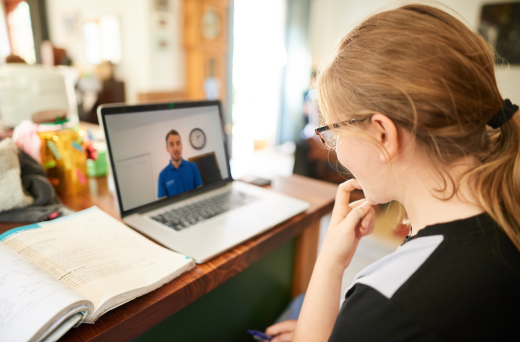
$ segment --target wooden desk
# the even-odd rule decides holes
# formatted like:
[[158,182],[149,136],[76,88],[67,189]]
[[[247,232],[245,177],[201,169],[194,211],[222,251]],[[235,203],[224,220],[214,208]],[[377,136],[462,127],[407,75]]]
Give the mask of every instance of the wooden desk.
[[[279,225],[267,232],[206,263],[197,266],[165,286],[121,306],[105,314],[93,325],[83,324],[79,328],[70,330],[60,341],[124,341],[133,339],[209,292],[269,253],[297,236],[293,289],[293,295],[305,292],[309,281],[316,258],[320,219],[332,210],[337,186],[332,184],[294,175],[290,177],[280,177],[273,180],[271,186],[272,190],[309,202],[311,206],[307,211]],[[108,178],[90,179],[90,193],[63,198],[63,202],[73,209],[80,210],[96,205],[114,217],[119,218],[116,200],[108,188]],[[0,224],[1,233],[21,224]]]

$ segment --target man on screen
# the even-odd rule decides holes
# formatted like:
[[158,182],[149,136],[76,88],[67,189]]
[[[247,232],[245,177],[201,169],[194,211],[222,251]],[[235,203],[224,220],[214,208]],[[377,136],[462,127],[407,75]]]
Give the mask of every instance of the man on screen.
[[158,183],[158,196],[159,198],[167,196],[169,197],[202,186],[202,182],[199,170],[196,164],[182,159],[182,144],[180,135],[175,129],[168,132],[166,139],[166,149],[170,156],[170,161],[166,167],[160,172]]

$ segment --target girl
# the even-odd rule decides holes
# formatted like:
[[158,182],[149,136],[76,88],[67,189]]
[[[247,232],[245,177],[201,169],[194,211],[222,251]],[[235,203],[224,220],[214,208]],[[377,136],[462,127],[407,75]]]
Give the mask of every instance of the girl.
[[[520,340],[520,165],[520,119],[517,106],[501,97],[495,78],[493,55],[484,40],[451,15],[434,7],[410,4],[371,16],[346,35],[339,44],[333,58],[319,73],[317,83],[318,99],[323,125],[316,130],[326,147],[337,152],[339,160],[356,178],[340,185],[330,226],[315,267],[294,334],[282,324],[268,328],[267,332],[278,336],[272,341],[350,341],[505,341]],[[394,200],[404,204],[412,228],[411,233],[397,251],[373,264],[358,274],[345,295],[343,306],[338,307],[342,275],[352,258],[360,238],[372,232],[374,221],[373,205]],[[367,202],[349,204],[349,193],[355,189],[363,189]]]

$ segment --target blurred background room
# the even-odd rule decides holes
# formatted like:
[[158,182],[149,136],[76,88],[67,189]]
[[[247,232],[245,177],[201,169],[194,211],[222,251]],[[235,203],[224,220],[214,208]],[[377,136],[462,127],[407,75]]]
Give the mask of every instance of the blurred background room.
[[[92,163],[77,179],[88,188],[88,176],[106,175],[106,161],[96,169],[94,163],[103,163],[105,147],[95,110],[100,104],[191,101],[206,99],[221,100],[231,162],[231,171],[235,179],[252,176],[268,179],[296,174],[338,184],[352,177],[338,162],[335,153],[324,150],[313,129],[319,125],[312,84],[321,64],[327,60],[340,38],[360,20],[377,10],[403,3],[392,0],[357,1],[353,0],[0,0],[0,139],[13,136],[13,129],[25,121],[40,124],[34,114],[50,114],[50,123],[79,127],[77,141],[96,155],[87,155],[82,162]],[[433,3],[447,7],[483,37],[498,53],[496,64],[497,78],[503,97],[520,103],[520,1],[496,0],[444,0]],[[363,240],[344,278],[344,288],[357,272],[372,262],[393,251],[408,233],[408,228],[400,223],[402,208],[396,203],[379,205],[375,234]],[[329,222],[327,216],[322,220],[321,237],[325,234]],[[359,192],[354,198],[363,198]]]

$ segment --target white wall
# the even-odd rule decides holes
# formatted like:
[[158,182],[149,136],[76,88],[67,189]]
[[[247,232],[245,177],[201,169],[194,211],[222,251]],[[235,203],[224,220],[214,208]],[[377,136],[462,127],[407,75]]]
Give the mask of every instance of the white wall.
[[[169,11],[166,13],[156,11],[153,7],[154,1],[149,1],[150,11],[150,40],[149,44],[150,54],[150,85],[147,90],[159,91],[164,90],[168,91],[175,90],[183,90],[185,87],[185,70],[184,49],[182,41],[182,0],[169,0]],[[165,50],[158,50],[157,46],[159,39],[165,39],[169,45]],[[158,22],[162,19],[167,23],[164,27],[159,27]]]
[[[137,93],[158,90],[179,90],[184,88],[184,65],[181,29],[181,15],[180,0],[170,0],[170,10],[166,13],[157,13],[153,6],[155,1],[149,0],[47,0],[47,13],[51,40],[55,46],[65,49],[76,66],[83,70],[93,70],[93,66],[87,62],[83,35],[83,26],[86,21],[98,19],[101,15],[116,15],[120,21],[120,25],[122,52],[122,60],[116,69],[118,78],[125,81],[127,102],[135,102]],[[162,51],[156,48],[157,40],[161,37],[167,37],[171,43],[168,49]],[[157,20],[162,16],[168,24],[162,29],[157,27]]]
[[[111,155],[115,162],[144,155],[151,155],[154,192],[156,199],[159,173],[169,164],[170,157],[166,150],[166,144],[165,139],[166,135],[172,128],[179,132],[183,146],[182,157],[186,160],[192,157],[208,153],[215,152],[218,164],[223,179],[228,178],[229,174],[222,139],[222,133],[218,110],[211,107],[175,110],[173,115],[171,110],[157,111],[150,113],[136,113],[120,115],[110,115],[105,118],[109,134]],[[206,136],[206,146],[200,150],[193,149],[189,142],[189,134],[193,128],[199,128],[203,130]]]
[[[352,28],[364,18],[375,12],[384,8],[406,3],[405,1],[380,0],[361,1],[355,0],[313,0],[311,11],[311,46],[313,58],[313,66],[318,67],[324,60],[330,56],[337,42]],[[478,27],[481,9],[484,4],[512,2],[511,0],[442,0],[437,2],[446,4],[460,15],[475,31]],[[520,66],[502,67],[497,65],[497,81],[503,97],[509,98],[516,103],[520,103]]]

